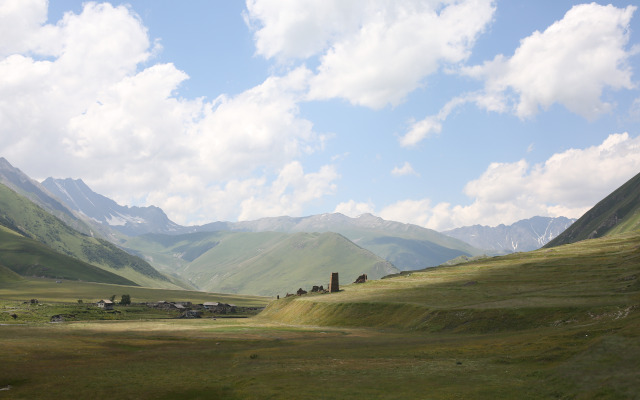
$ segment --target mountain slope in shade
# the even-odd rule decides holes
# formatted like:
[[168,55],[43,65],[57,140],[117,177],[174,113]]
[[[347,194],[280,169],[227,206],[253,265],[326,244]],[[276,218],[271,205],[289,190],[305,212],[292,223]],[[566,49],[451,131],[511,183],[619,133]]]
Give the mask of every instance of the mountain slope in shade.
[[[39,242],[22,236],[0,225],[0,281],[6,282],[16,280],[16,276],[32,276],[71,280],[81,280],[87,282],[93,282],[137,286],[134,282],[116,274],[87,263],[57,252]],[[17,274],[12,276],[2,269],[6,268]]]
[[545,246],[548,248],[590,239],[622,233],[640,230],[640,173],[632,178],[598,203],[580,218],[564,232]]
[[442,233],[466,242],[478,248],[490,250],[499,254],[535,250],[543,246],[566,230],[576,220],[563,217],[534,217],[529,219],[522,220],[507,226],[503,224],[495,227],[476,225],[449,230]]
[[171,221],[161,209],[153,206],[145,207],[135,207],[122,206],[110,199],[93,191],[80,179],[59,179],[47,178],[41,185],[64,202],[68,207],[85,215],[91,219],[129,236],[133,236],[148,233],[183,233],[186,229]]

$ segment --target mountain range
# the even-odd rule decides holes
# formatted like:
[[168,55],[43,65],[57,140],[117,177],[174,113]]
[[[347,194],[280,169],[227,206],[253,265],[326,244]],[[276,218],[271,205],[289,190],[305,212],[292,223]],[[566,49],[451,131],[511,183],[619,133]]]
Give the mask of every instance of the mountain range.
[[144,207],[135,207],[121,206],[111,199],[94,192],[80,179],[58,179],[48,178],[42,182],[42,186],[61,201],[70,209],[81,213],[92,220],[129,236],[135,236],[146,233],[185,233],[189,230],[169,220],[167,216],[160,208],[152,206]]
[[442,233],[466,242],[475,247],[500,254],[505,254],[515,252],[524,252],[538,249],[557,237],[577,220],[564,217],[538,217],[522,220],[510,225],[501,224],[495,227],[476,225],[449,230]]
[[[57,251],[113,273],[138,284],[157,286],[175,285],[203,290],[266,295],[283,294],[300,286],[325,285],[330,272],[340,271],[345,283],[364,273],[372,280],[398,272],[436,266],[454,259],[538,248],[560,232],[571,221],[563,218],[553,219],[539,217],[517,223],[509,227],[469,227],[442,233],[411,224],[390,221],[368,214],[353,218],[337,213],[298,217],[283,216],[236,222],[219,221],[199,226],[182,226],[174,222],[158,207],[135,207],[121,206],[111,199],[94,192],[81,179],[60,179],[48,178],[40,184],[27,176],[0,157],[0,183],[51,215],[79,233],[57,241],[47,240],[52,231],[22,231],[6,211],[9,207],[0,208],[5,217],[3,226],[28,238],[39,241]],[[116,260],[122,256],[95,258],[107,252],[120,252],[130,258],[124,270]],[[59,224],[48,221],[34,226],[55,226],[54,232],[64,231]],[[89,246],[77,245],[90,240],[102,249],[91,251]],[[14,209],[11,213],[40,214],[34,211],[18,211]]]
[[[47,190],[55,195],[70,208],[90,218],[94,224],[128,236],[136,236],[147,233],[177,235],[190,233],[230,231],[235,232],[279,232],[289,234],[303,232],[333,232],[344,236],[360,247],[368,250],[402,270],[418,269],[437,265],[459,256],[475,256],[484,252],[462,241],[416,225],[384,220],[367,213],[354,219],[338,213],[323,214],[305,217],[276,217],[264,218],[252,221],[228,222],[220,221],[198,226],[181,226],[169,220],[165,213],[157,207],[131,207],[121,206],[112,200],[94,192],[81,180],[47,178],[42,184]],[[125,247],[144,255],[144,250],[133,247],[128,243]]]

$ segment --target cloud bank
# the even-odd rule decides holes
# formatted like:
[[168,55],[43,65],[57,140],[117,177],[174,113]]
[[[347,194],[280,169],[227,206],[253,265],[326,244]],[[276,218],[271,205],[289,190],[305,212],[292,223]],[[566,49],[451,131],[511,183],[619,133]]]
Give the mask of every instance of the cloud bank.
[[563,216],[577,219],[606,195],[616,189],[640,171],[640,137],[633,138],[627,133],[609,135],[600,145],[582,149],[571,149],[555,154],[543,163],[532,165],[524,159],[514,163],[491,163],[480,177],[466,184],[463,191],[471,200],[470,205],[454,205],[444,202],[433,205],[429,199],[411,199],[397,202],[381,209],[379,214],[382,218],[417,224],[440,231],[468,225],[479,224],[494,226],[500,223],[510,224],[519,220],[536,216]]
[[325,137],[313,131],[313,123],[299,116],[298,101],[308,89],[309,70],[298,67],[281,76],[268,77],[262,84],[235,95],[222,95],[213,100],[181,98],[177,93],[180,85],[190,77],[170,63],[153,63],[153,54],[157,50],[141,20],[130,8],[108,4],[85,3],[80,14],[68,13],[54,25],[46,23],[47,1],[4,2],[0,13],[1,29],[11,33],[0,37],[0,145],[6,158],[23,160],[32,175],[43,178],[51,173],[51,164],[62,177],[73,176],[82,170],[82,177],[92,188],[125,204],[153,204],[159,206],[179,223],[209,222],[213,219],[236,219],[272,213],[297,214],[308,203],[335,192],[336,170],[332,165],[321,166],[318,171],[304,171],[299,159],[323,148]]

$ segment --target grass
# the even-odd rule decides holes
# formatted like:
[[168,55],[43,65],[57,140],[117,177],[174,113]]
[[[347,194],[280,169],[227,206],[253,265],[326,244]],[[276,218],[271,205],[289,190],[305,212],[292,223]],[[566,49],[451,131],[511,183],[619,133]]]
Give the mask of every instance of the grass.
[[0,264],[11,267],[13,271],[25,276],[46,276],[51,278],[70,279],[110,283],[135,285],[134,282],[121,276],[61,253],[56,252],[43,244],[31,239],[23,237],[8,229],[0,226]]
[[402,274],[394,278],[347,286],[338,294],[290,298],[270,304],[263,316],[287,323],[316,323],[339,326],[362,325],[373,327],[400,326],[404,328],[430,331],[461,329],[520,329],[564,319],[577,320],[588,318],[588,313],[603,313],[623,310],[640,303],[640,232],[604,238],[562,247],[481,260],[457,266],[434,268]]
[[33,327],[13,326],[0,328],[1,349],[0,388],[11,386],[6,398],[90,398],[283,399],[313,397],[322,399],[367,398],[387,399],[436,398],[538,399],[543,398],[632,398],[639,388],[638,355],[638,316],[584,326],[536,328],[523,333],[477,334],[427,334],[354,328],[296,327],[252,320],[228,320],[104,321],[41,325]]
[[136,287],[132,286],[116,285],[71,281],[63,281],[57,284],[55,280],[45,279],[25,279],[7,282],[0,281],[0,299],[6,300],[23,301],[34,298],[46,302],[67,302],[76,303],[80,298],[85,303],[90,303],[105,298],[109,298],[114,294],[119,301],[121,294],[130,294],[132,302],[153,302],[162,300],[169,301],[189,301],[200,304],[206,302],[220,302],[245,306],[263,307],[270,302],[270,298],[255,296],[234,295],[193,291]]
[[[35,398],[238,399],[281,399],[302,398],[343,399],[593,399],[635,399],[640,390],[640,234],[634,233],[550,249],[403,274],[398,277],[344,287],[340,293],[286,298],[272,302],[260,316],[246,319],[159,320],[139,315],[136,320],[66,322],[59,324],[37,323],[0,325],[0,390],[0,398],[23,399]],[[37,287],[43,280],[0,284],[0,298],[6,298],[12,285],[24,294],[38,291],[55,299],[78,295],[54,293],[55,286]],[[215,296],[182,291],[182,296]]]
[[0,227],[0,262],[23,275],[71,279],[109,283],[121,283],[130,282],[129,278],[138,279],[135,283],[157,287],[174,288],[178,287],[144,260],[129,254],[105,240],[85,235],[73,229],[59,219],[0,183]]

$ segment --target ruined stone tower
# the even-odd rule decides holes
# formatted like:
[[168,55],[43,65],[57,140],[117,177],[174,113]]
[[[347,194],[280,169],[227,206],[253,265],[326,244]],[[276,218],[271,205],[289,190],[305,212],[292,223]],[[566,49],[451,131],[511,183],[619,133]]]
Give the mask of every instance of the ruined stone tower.
[[329,286],[329,292],[333,293],[334,292],[338,292],[339,290],[339,283],[338,274],[336,271],[335,273],[331,273],[331,276]]

